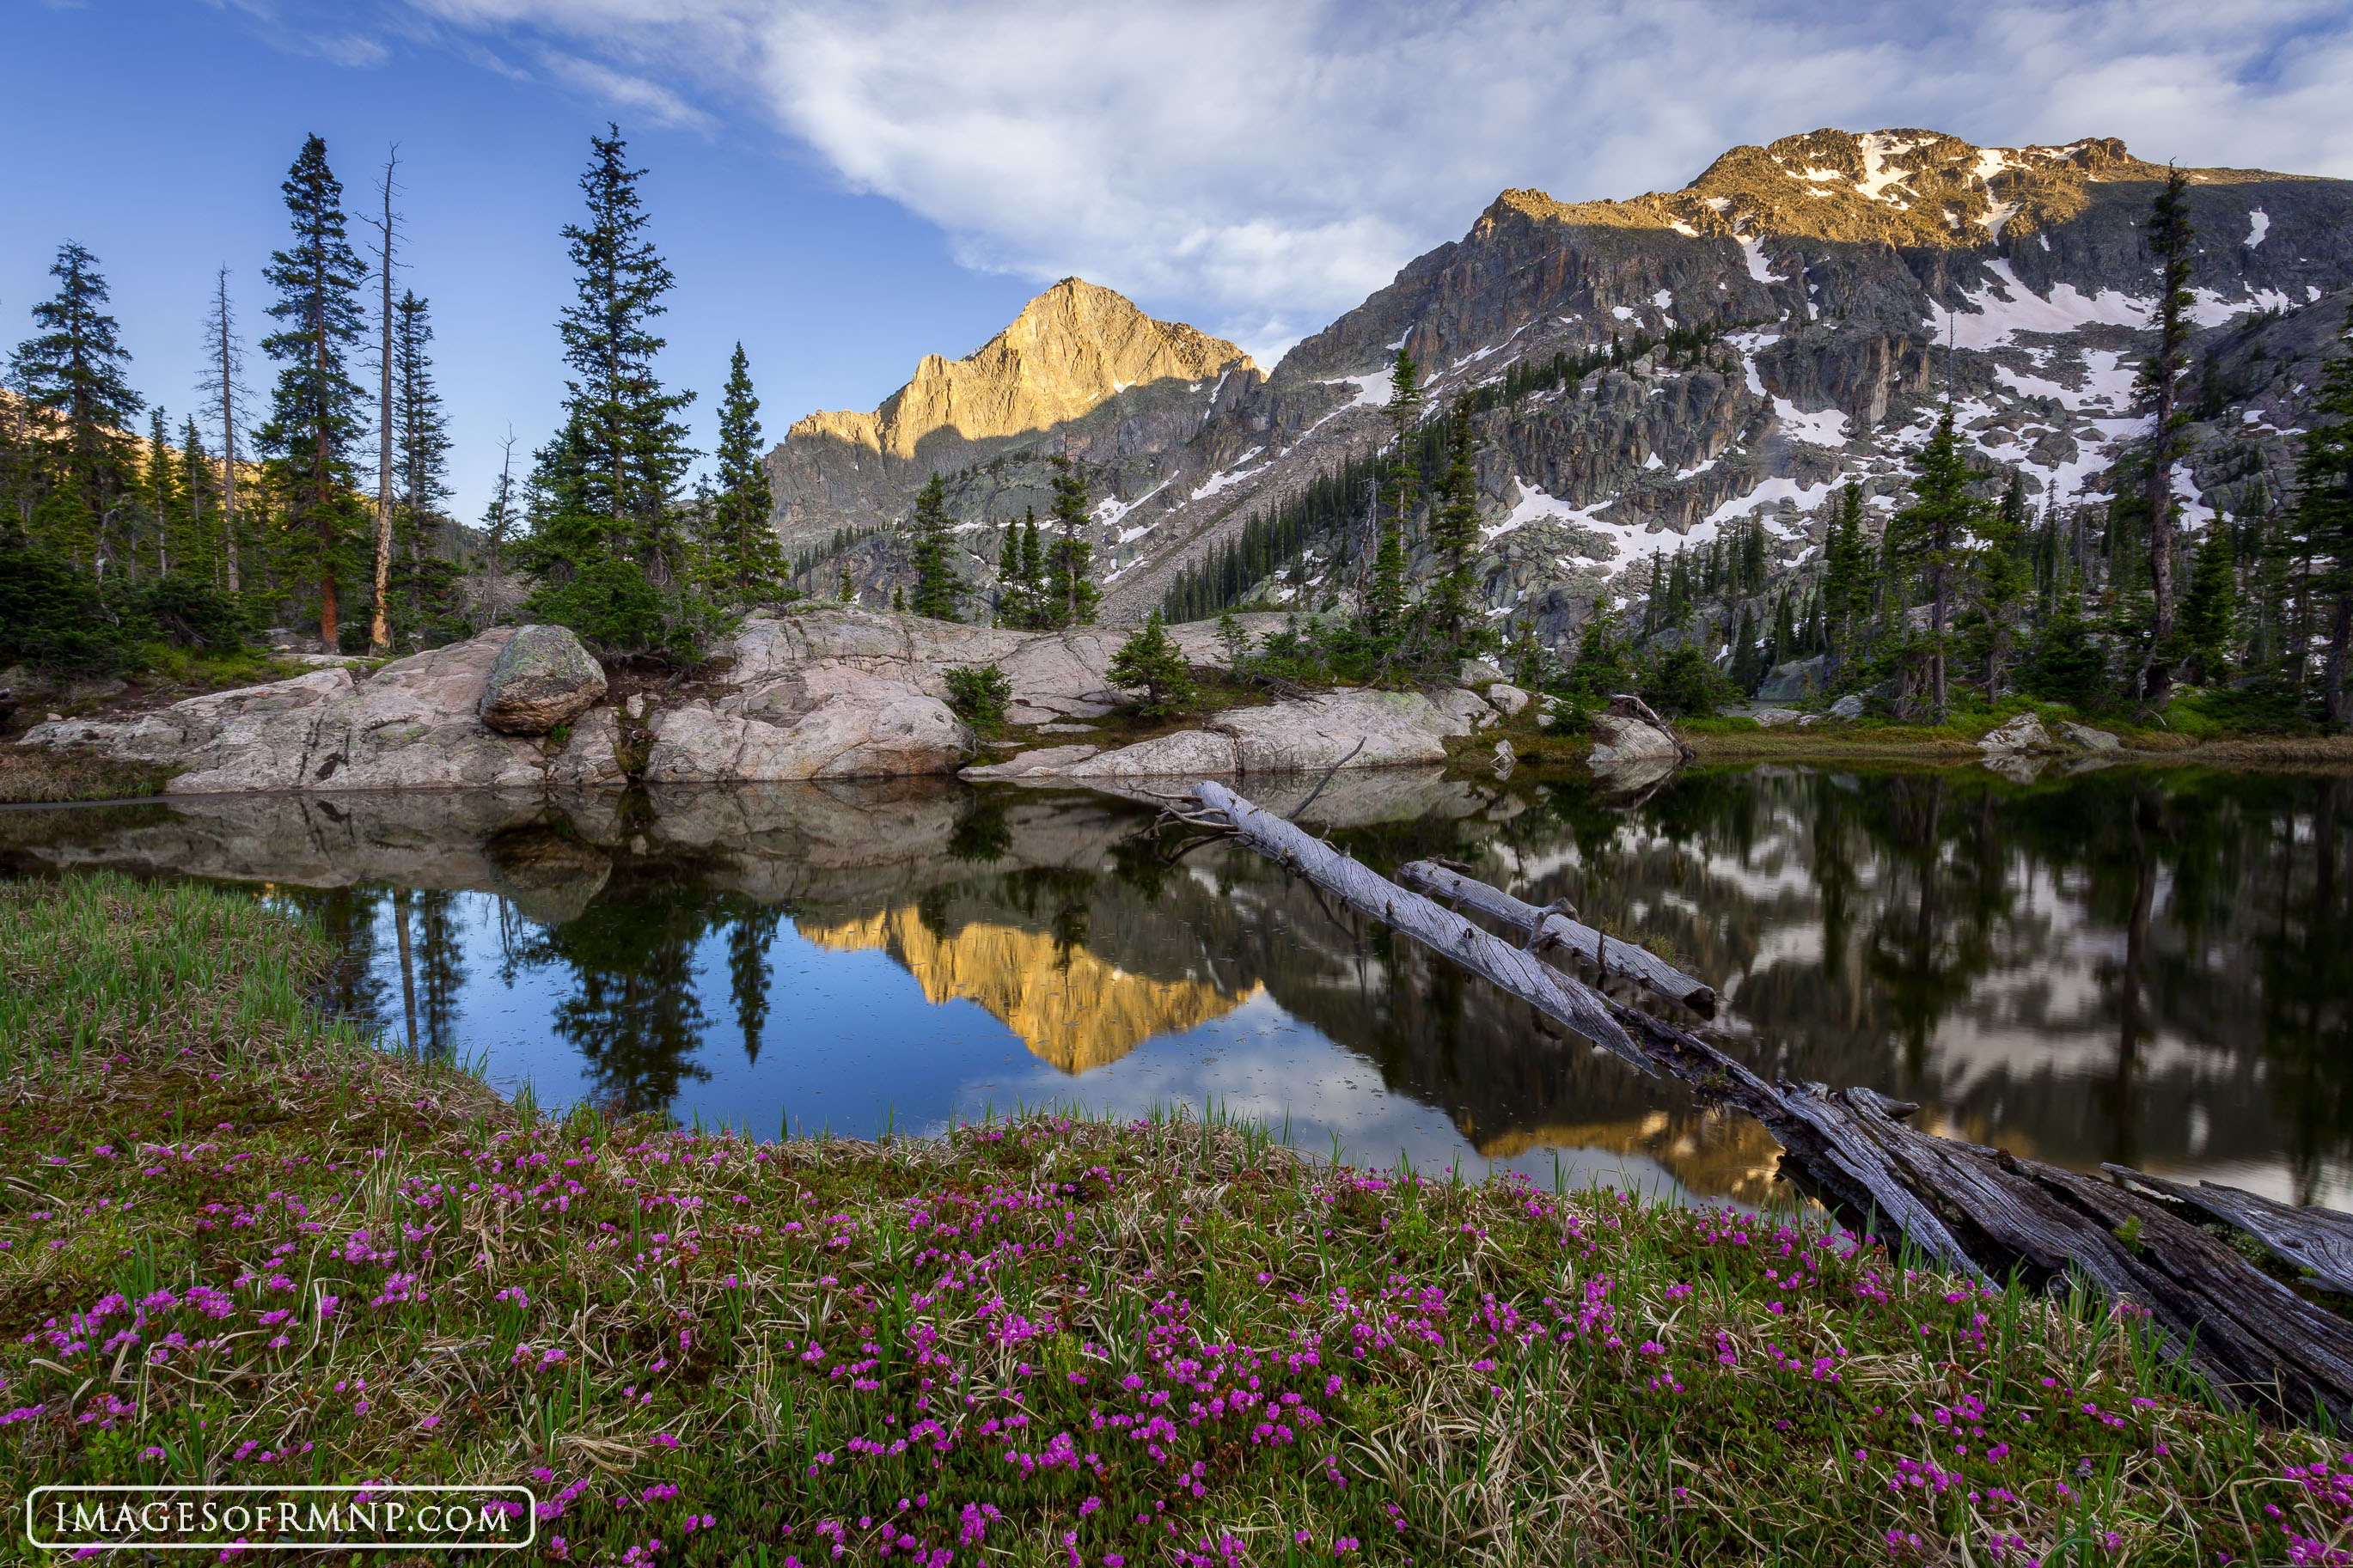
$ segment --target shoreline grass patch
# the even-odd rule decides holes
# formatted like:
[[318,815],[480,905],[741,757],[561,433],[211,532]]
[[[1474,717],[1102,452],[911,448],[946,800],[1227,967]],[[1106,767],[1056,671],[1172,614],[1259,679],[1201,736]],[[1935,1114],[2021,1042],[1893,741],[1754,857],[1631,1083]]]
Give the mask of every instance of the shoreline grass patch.
[[538,1560],[604,1563],[1255,1564],[1753,1561],[2021,1563],[2341,1562],[2353,1513],[2353,1464],[2327,1439],[2216,1409],[2126,1310],[1972,1287],[1809,1215],[1664,1205],[1620,1194],[1305,1160],[1253,1128],[1181,1114],[1119,1123],[1041,1114],[921,1138],[767,1142],[505,1103],[459,1069],[378,1050],[310,1009],[324,935],[248,894],[100,876],[0,885],[7,1062],[0,1108],[0,1502],[46,1482],[522,1482],[537,1494]]

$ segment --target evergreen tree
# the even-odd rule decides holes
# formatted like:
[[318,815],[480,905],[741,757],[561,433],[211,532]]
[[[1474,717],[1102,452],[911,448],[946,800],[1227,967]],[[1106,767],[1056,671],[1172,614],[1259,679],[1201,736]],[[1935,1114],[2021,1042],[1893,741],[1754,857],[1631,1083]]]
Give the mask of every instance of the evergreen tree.
[[776,592],[786,573],[781,544],[771,520],[773,494],[770,478],[761,460],[762,430],[757,416],[759,405],[748,372],[748,361],[740,341],[734,345],[718,413],[719,440],[716,454],[718,493],[712,506],[703,563],[707,577],[731,603],[745,606]]
[[1763,665],[1767,676],[1775,667],[1799,657],[1799,638],[1789,594],[1786,586],[1779,598],[1775,614],[1768,650]]
[[1107,667],[1107,679],[1116,687],[1144,689],[1145,695],[1137,710],[1147,718],[1171,714],[1194,700],[1197,693],[1188,668],[1176,644],[1166,632],[1158,610],[1150,614],[1144,626],[1125,640]]
[[1927,445],[1915,458],[1914,501],[1896,514],[1888,530],[1894,552],[1918,579],[1931,605],[1930,633],[1924,652],[1936,718],[1941,721],[1949,710],[1947,658],[1953,595],[1967,556],[1968,542],[1981,527],[1987,507],[1968,494],[1971,477],[1960,452],[1953,406],[1947,403]]
[[2217,684],[2230,679],[2235,616],[2235,555],[2232,531],[2224,518],[2219,516],[2209,528],[2196,557],[2188,591],[2179,612],[2179,637],[2192,678],[2202,684]]
[[1630,654],[1620,636],[1618,612],[1606,590],[1596,598],[1581,630],[1576,659],[1563,682],[1569,693],[1606,699],[1626,689],[1632,684]]
[[141,502],[148,519],[156,576],[168,575],[177,562],[174,551],[182,529],[182,487],[177,458],[171,445],[166,410],[159,404],[150,409],[150,429],[145,449]]
[[1418,365],[1401,346],[1393,365],[1388,411],[1392,429],[1388,464],[1381,489],[1381,515],[1365,600],[1365,629],[1377,639],[1392,640],[1401,632],[1407,592],[1406,532],[1419,504],[1421,479],[1410,438],[1423,401]]
[[1068,458],[1054,457],[1052,515],[1058,529],[1048,567],[1045,598],[1052,626],[1064,626],[1092,624],[1101,592],[1092,581],[1092,548],[1083,536],[1088,507],[1088,487],[1082,475]]
[[452,493],[446,478],[450,447],[447,416],[437,387],[428,346],[433,338],[429,301],[406,290],[395,308],[393,418],[394,424],[394,496],[397,514],[406,513],[413,524],[440,515],[441,505]]
[[646,171],[629,168],[617,125],[606,137],[591,136],[592,157],[579,183],[587,208],[585,220],[562,229],[575,274],[575,301],[563,311],[558,328],[573,378],[567,381],[564,425],[540,455],[536,488],[543,497],[530,542],[531,566],[557,584],[591,568],[617,569],[659,587],[669,585],[685,564],[673,521],[673,499],[691,457],[679,416],[693,394],[665,392],[653,365],[666,341],[650,331],[674,279],[643,231],[649,221],[637,185]]
[[1729,670],[1731,684],[1743,698],[1751,695],[1762,679],[1756,639],[1754,616],[1750,609],[1744,605],[1739,618]]
[[459,565],[441,550],[443,504],[452,493],[447,477],[450,439],[428,348],[433,337],[429,301],[406,289],[394,306],[392,344],[392,559],[386,563],[386,637],[414,647],[437,645],[465,634]]
[[144,403],[124,377],[130,353],[120,345],[116,319],[103,311],[110,292],[93,255],[70,240],[60,247],[49,274],[60,281],[56,294],[31,310],[38,331],[16,348],[10,363],[11,380],[24,402],[31,460],[41,478],[35,485],[29,531],[35,542],[101,573],[111,552],[102,540],[111,514],[127,498],[131,469],[128,437]]
[[2055,613],[2036,636],[2031,658],[2021,671],[2021,684],[2029,693],[2043,700],[2088,708],[2096,703],[2106,683],[2105,656],[2093,638],[2077,597],[2072,591],[2062,595]]
[[1473,430],[1467,405],[1459,404],[1447,424],[1447,467],[1440,483],[1431,538],[1440,570],[1429,599],[1428,618],[1438,637],[1442,657],[1452,660],[1480,652],[1484,642],[1472,624],[1472,563],[1479,542],[1476,470],[1473,459]]
[[934,619],[952,622],[960,620],[958,606],[965,587],[955,567],[955,550],[951,523],[946,511],[944,484],[936,470],[916,499],[912,522],[913,559],[916,580],[913,607],[917,613]]
[[1000,548],[994,608],[993,624],[1001,626],[1019,626],[1025,623],[1027,608],[1020,601],[1021,570],[1020,524],[1008,522]]
[[185,416],[181,438],[182,469],[184,487],[184,538],[177,553],[190,570],[216,587],[222,585],[220,541],[211,515],[217,492],[209,458],[194,415]]
[[[2347,336],[2339,340],[2339,353],[2328,363],[2314,411],[2314,421],[2303,439],[2298,468],[2299,492],[2295,526],[2297,550],[2318,570],[2305,573],[2315,595],[2328,605],[2328,642],[2323,678],[2324,718],[2331,729],[2342,729],[2353,721],[2346,692],[2348,641],[2353,641],[2353,319],[2349,319]],[[2300,627],[2294,647],[2300,684],[2307,645]]]
[[2193,323],[2189,312],[2194,302],[2189,289],[2192,230],[2188,210],[2189,176],[2170,166],[2167,185],[2154,202],[2147,234],[2147,247],[2159,261],[2160,287],[2157,315],[2157,342],[2138,371],[2135,392],[2150,411],[2151,426],[2147,446],[2138,458],[2143,468],[2152,617],[2137,684],[2139,699],[2148,707],[2161,706],[2171,678],[2175,607],[2172,549],[2177,505],[2172,491],[2174,473],[2189,413],[2179,398]]
[[309,136],[281,187],[290,221],[291,244],[276,253],[264,275],[279,292],[270,312],[281,328],[262,341],[262,350],[281,365],[269,419],[258,433],[259,445],[272,457],[273,479],[284,497],[286,527],[310,541],[303,563],[316,584],[321,641],[330,653],[339,648],[339,590],[345,552],[360,520],[352,451],[364,428],[364,393],[348,374],[349,355],[359,342],[363,315],[357,289],[367,270],[348,242],[341,184],[329,167],[323,139]]
[[1979,525],[1981,545],[1977,552],[1976,606],[1982,619],[1986,696],[1997,701],[2002,691],[2005,672],[2014,656],[2015,632],[2013,622],[2031,585],[2019,556],[2025,528],[2025,505],[2020,476],[2014,470],[2003,502]]
[[1026,620],[1019,624],[1037,630],[1051,623],[1046,600],[1046,572],[1045,554],[1033,508],[1025,507],[1025,518],[1022,525],[1018,579]]

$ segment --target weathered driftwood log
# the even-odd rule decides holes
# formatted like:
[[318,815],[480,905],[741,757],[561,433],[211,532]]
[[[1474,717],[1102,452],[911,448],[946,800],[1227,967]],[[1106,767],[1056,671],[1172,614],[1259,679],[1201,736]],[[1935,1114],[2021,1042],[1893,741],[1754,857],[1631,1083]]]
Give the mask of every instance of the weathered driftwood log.
[[1653,1069],[1611,1014],[1606,999],[1574,977],[1514,947],[1429,900],[1401,889],[1285,820],[1262,810],[1213,781],[1203,781],[1192,791],[1197,801],[1224,818],[1251,847],[1395,929],[1446,953],[1647,1073]]
[[[2063,1290],[2074,1281],[2145,1310],[2173,1347],[2222,1394],[2295,1421],[2353,1422],[2353,1325],[2301,1299],[2203,1230],[2121,1184],[1910,1128],[1904,1120],[1918,1108],[1862,1089],[1769,1083],[1690,1032],[1583,986],[1410,892],[1211,782],[1193,793],[1256,849],[1506,989],[1588,1038],[1600,1038],[1588,1008],[1597,1005],[1622,1032],[1621,1057],[1689,1084],[1704,1100],[1755,1117],[1784,1147],[1788,1170],[1852,1225],[1904,1239],[1926,1258],[1981,1280],[2016,1279],[2034,1288]],[[2134,1173],[2120,1173],[2174,1201],[2191,1203],[2242,1227],[2315,1272],[2342,1273],[2353,1221],[2289,1209],[2225,1189],[2177,1187]],[[1451,873],[1422,881],[1525,931],[1528,920],[1507,910],[1518,901]],[[1527,973],[1531,965],[1569,984],[1546,985]]]
[[2251,1234],[2279,1257],[2306,1272],[2311,1284],[2337,1293],[2353,1294],[2353,1216],[2329,1210],[2289,1206],[2239,1189],[2203,1182],[2193,1187],[2155,1177],[2125,1166],[2107,1164],[2103,1169],[2132,1184],[2137,1184]]
[[1419,859],[1399,868],[1397,879],[1403,885],[1500,921],[1529,935],[1531,952],[1554,944],[1577,953],[1598,965],[1605,976],[1623,973],[1651,992],[1688,1007],[1704,1016],[1713,1016],[1717,998],[1712,987],[1677,969],[1640,946],[1620,941],[1614,942],[1604,933],[1558,911],[1538,908],[1436,862]]

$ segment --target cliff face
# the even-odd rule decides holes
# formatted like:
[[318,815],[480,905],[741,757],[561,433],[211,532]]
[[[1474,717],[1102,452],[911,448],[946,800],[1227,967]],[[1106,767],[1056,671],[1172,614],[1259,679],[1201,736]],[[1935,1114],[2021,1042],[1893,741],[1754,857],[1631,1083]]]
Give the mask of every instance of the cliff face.
[[[1820,132],[1728,152],[1683,190],[1620,201],[1560,203],[1537,191],[1505,191],[1463,236],[1408,264],[1391,285],[1291,351],[1267,377],[1244,365],[1117,437],[1107,403],[1060,426],[1095,487],[1105,619],[1141,619],[1186,567],[1387,431],[1388,363],[1400,342],[1425,369],[1433,409],[1490,388],[1478,425],[1486,546],[1480,571],[1490,613],[1533,620],[1548,639],[1568,638],[1599,593],[1625,596],[1627,569],[1759,513],[1784,564],[1807,556],[1835,489],[1856,479],[1883,516],[1905,489],[1907,465],[1948,394],[1989,488],[2017,469],[2037,508],[2100,499],[2118,454],[2139,427],[2129,392],[2154,305],[2155,265],[2141,233],[2166,174],[2108,139],[2051,147],[1983,148],[1928,131]],[[2200,400],[2184,497],[2190,524],[2286,489],[2294,442],[2353,289],[2353,183],[2236,169],[2190,170]],[[958,516],[1002,520],[1044,500],[1042,476],[1012,453],[953,482]],[[1331,560],[1352,542],[1335,537],[1260,597],[1268,605],[1345,603],[1354,576]],[[1546,385],[1523,384],[1537,367],[1699,328],[1715,336]],[[838,527],[849,513],[779,471],[791,528]],[[896,569],[886,541],[871,548],[861,574],[883,586]],[[986,584],[994,563],[978,533],[967,576]]]

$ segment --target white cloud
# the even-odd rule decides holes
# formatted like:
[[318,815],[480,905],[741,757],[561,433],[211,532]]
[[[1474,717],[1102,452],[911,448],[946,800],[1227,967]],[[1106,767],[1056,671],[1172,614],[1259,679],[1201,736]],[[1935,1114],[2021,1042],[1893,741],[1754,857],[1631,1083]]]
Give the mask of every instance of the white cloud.
[[659,125],[708,127],[712,122],[711,117],[660,84],[556,49],[543,48],[536,52],[541,64],[550,74],[626,111],[633,110]]
[[1680,186],[1725,147],[1819,127],[1930,126],[1989,144],[2120,135],[2145,157],[2353,175],[2353,51],[2345,8],[2332,0],[2262,0],[2226,8],[2176,0],[2088,0],[2073,5],[2006,0],[1959,13],[1883,4],[1794,6],[1702,0],[1563,5],[1553,0],[1473,0],[1456,5],[1236,3],[1071,5],[1067,0],[410,0],[459,30],[562,39],[561,72],[619,103],[667,117],[759,113],[813,150],[850,186],[887,195],[942,226],[966,264],[1047,280],[1073,271],[1267,350],[1354,305],[1415,255],[1460,233],[1501,187],[1535,184],[1568,200]]

